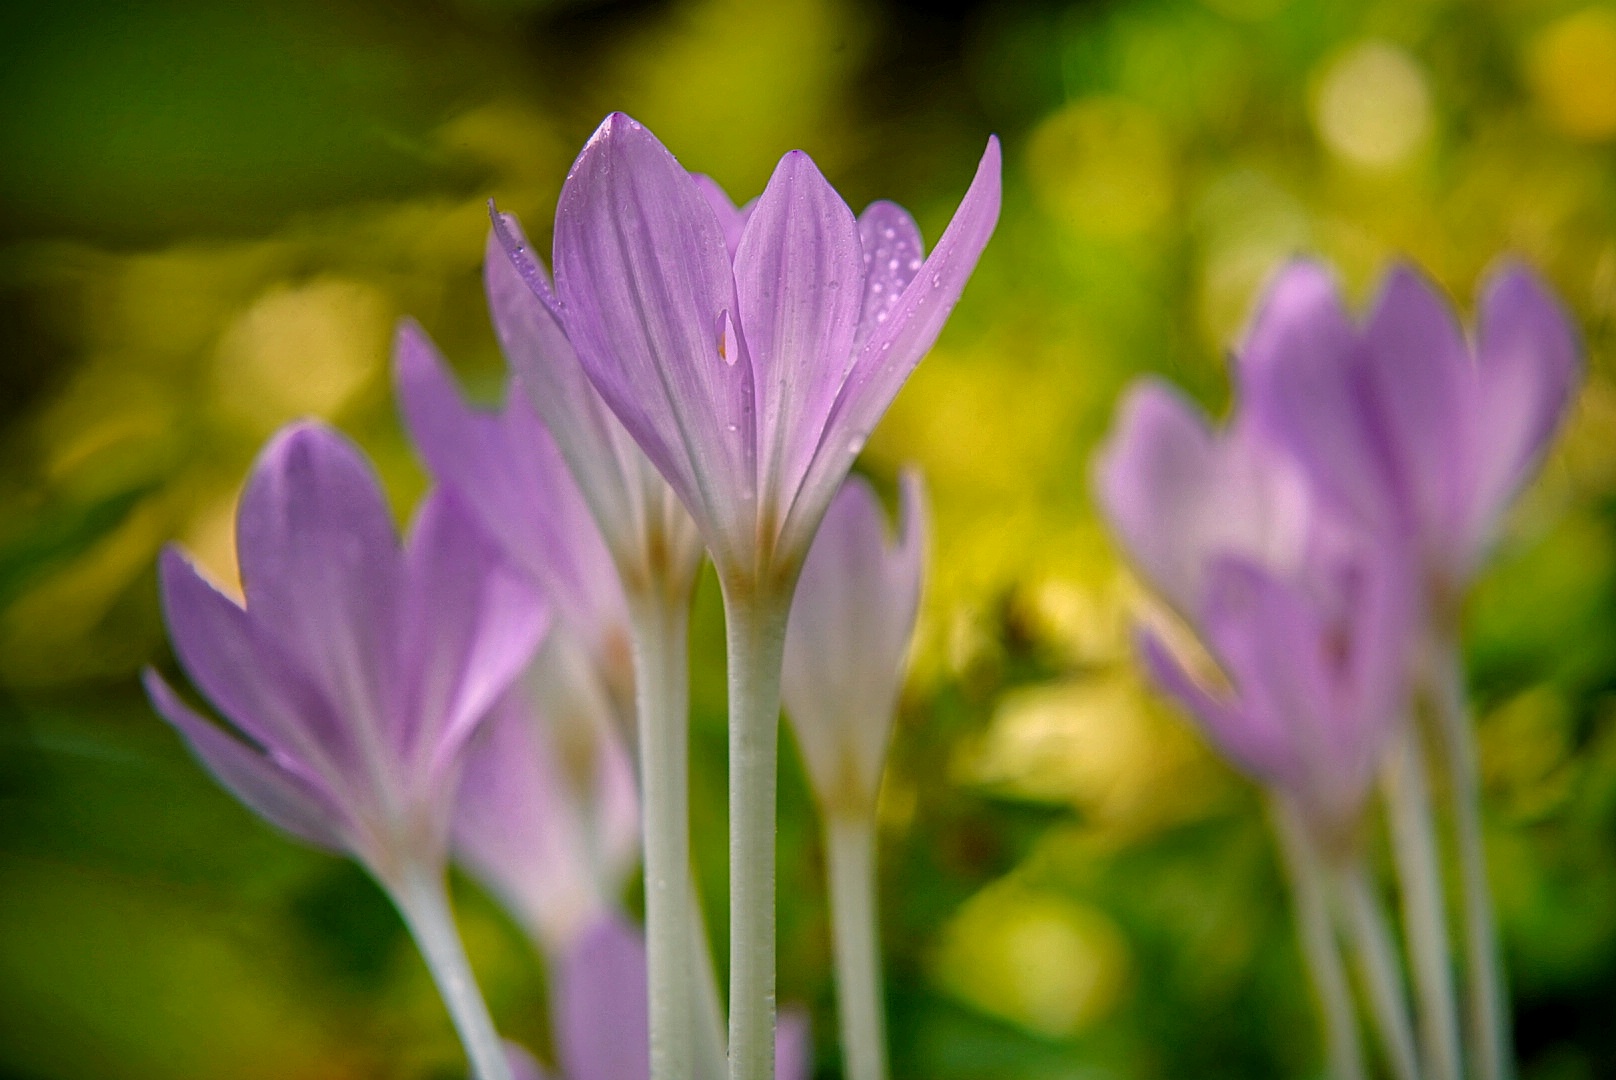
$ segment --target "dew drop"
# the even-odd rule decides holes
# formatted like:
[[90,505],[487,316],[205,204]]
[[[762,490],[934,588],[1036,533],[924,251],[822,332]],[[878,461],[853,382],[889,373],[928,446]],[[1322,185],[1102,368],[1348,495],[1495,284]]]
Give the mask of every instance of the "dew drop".
[[855,456],[861,452],[865,445],[866,441],[864,437],[860,436],[856,436],[849,440],[848,447],[849,454]]
[[942,287],[942,275],[939,273],[932,275],[931,282],[932,288],[936,289]]
[[916,258],[912,258],[908,264],[908,270],[912,272],[918,271],[921,267],[922,263],[920,259]]

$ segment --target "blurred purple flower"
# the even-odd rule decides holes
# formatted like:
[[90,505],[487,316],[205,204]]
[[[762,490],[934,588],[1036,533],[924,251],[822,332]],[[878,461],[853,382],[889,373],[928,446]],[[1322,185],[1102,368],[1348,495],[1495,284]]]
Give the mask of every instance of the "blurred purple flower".
[[[650,1080],[645,944],[639,930],[618,917],[609,915],[598,919],[580,934],[552,973],[552,1017],[561,1080]],[[794,1009],[781,1014],[776,1051],[776,1080],[808,1080],[811,1064],[806,1016]]]
[[219,781],[268,821],[313,844],[354,855],[385,885],[442,868],[465,750],[480,721],[528,662],[549,621],[543,597],[502,555],[451,492],[435,491],[423,503],[402,547],[377,481],[356,447],[323,425],[302,422],[278,433],[256,463],[238,510],[237,536],[245,609],[212,585],[173,547],[162,555],[161,581],[166,618],[180,664],[235,730],[222,729],[199,716],[152,670],[144,677],[154,704]]
[[876,202],[858,220],[800,150],[785,155],[762,195],[747,211],[730,211],[716,185],[687,174],[647,129],[620,113],[603,122],[577,159],[560,195],[555,228],[556,289],[561,321],[590,380],[688,507],[722,571],[791,566],[802,557],[825,508],[876,422],[941,329],[996,224],[999,205],[999,147],[991,140],[960,210],[926,260],[918,230],[907,213],[892,203]]
[[1283,270],[1267,293],[1241,357],[1242,380],[1253,415],[1298,457],[1325,494],[1366,526],[1406,536],[1439,603],[1444,603],[1474,575],[1505,509],[1536,468],[1573,399],[1581,371],[1581,347],[1571,320],[1539,278],[1523,266],[1505,265],[1482,285],[1475,338],[1468,342],[1449,301],[1420,273],[1406,264],[1390,271],[1363,326],[1350,320],[1327,268],[1300,261]]
[[1138,567],[1194,628],[1220,671],[1209,675],[1192,669],[1153,632],[1142,633],[1144,657],[1156,681],[1193,713],[1217,745],[1243,770],[1290,795],[1322,830],[1338,832],[1356,820],[1389,740],[1405,717],[1408,688],[1407,658],[1413,638],[1413,599],[1407,557],[1394,545],[1379,544],[1347,527],[1308,488],[1295,465],[1242,415],[1224,432],[1213,432],[1193,408],[1160,384],[1148,383],[1130,393],[1097,470],[1102,507]]
[[906,662],[918,612],[925,552],[926,514],[921,480],[917,472],[906,471],[901,480],[901,527],[896,543],[889,537],[883,509],[867,481],[851,475],[833,499],[805,562],[788,623],[782,680],[783,698],[820,805],[861,814],[873,813]]
[[548,594],[557,620],[526,674],[504,696],[469,751],[454,833],[455,846],[464,862],[506,905],[547,953],[557,955],[585,925],[613,904],[639,857],[638,797],[624,734],[633,731],[633,681],[627,609],[611,554],[560,453],[523,392],[509,392],[499,412],[477,410],[464,401],[445,363],[419,328],[407,323],[400,331],[395,373],[400,401],[413,440],[441,485],[459,495],[512,559]]

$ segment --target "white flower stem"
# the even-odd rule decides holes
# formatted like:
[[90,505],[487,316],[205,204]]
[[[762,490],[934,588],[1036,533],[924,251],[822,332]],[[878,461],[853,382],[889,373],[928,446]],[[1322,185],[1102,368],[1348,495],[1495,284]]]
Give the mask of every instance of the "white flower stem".
[[509,1062],[470,967],[450,906],[445,877],[441,869],[428,870],[419,869],[402,872],[397,881],[386,885],[419,948],[455,1026],[471,1064],[474,1080],[512,1080]]
[[689,591],[652,588],[630,599],[637,706],[637,744],[640,773],[648,974],[651,1080],[692,1080],[697,1066],[697,1021],[691,990],[699,981],[696,934],[700,926],[691,864],[689,827],[688,650]]
[[727,1035],[723,1004],[699,894],[692,883],[691,911],[693,918],[691,941],[694,956],[693,963],[696,974],[695,1029],[695,1074],[698,1080],[723,1080],[728,1068]]
[[1330,1080],[1364,1080],[1366,1074],[1359,1040],[1350,988],[1335,937],[1330,910],[1325,871],[1314,844],[1299,813],[1282,799],[1274,800],[1272,816],[1292,892],[1300,946],[1322,1013]]
[[1405,933],[1417,999],[1421,1047],[1425,1072],[1434,1080],[1460,1080],[1462,1067],[1459,1045],[1458,1017],[1443,893],[1440,860],[1434,829],[1425,763],[1417,727],[1408,723],[1388,755],[1384,786],[1393,851],[1400,887]]
[[1466,696],[1463,665],[1457,640],[1451,637],[1438,642],[1432,650],[1428,689],[1446,757],[1465,915],[1465,948],[1468,972],[1468,1035],[1478,1080],[1510,1080],[1514,1073],[1512,1043],[1505,985],[1488,882],[1481,822],[1479,773],[1474,735]]
[[876,830],[872,813],[836,813],[825,816],[825,836],[835,959],[838,1008],[846,1080],[887,1080],[884,1014],[877,909],[876,866]]
[[1382,909],[1361,859],[1356,859],[1340,873],[1341,893],[1363,983],[1367,990],[1371,1009],[1393,1080],[1420,1080],[1414,1031],[1396,949]]
[[790,591],[783,596],[724,583],[729,699],[730,967],[730,1080],[773,1080],[776,977],[775,911],[777,768],[781,670]]

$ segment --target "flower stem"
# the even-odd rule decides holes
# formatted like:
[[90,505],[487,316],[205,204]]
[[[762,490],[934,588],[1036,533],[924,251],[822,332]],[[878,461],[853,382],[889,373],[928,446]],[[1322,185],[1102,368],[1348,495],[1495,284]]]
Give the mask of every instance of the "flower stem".
[[835,814],[825,817],[825,833],[835,955],[839,1021],[847,1080],[887,1080],[884,1014],[876,902],[876,836],[872,814]]
[[1439,859],[1424,760],[1417,728],[1409,723],[1388,756],[1384,786],[1393,849],[1400,885],[1406,939],[1418,1002],[1419,1025],[1425,1070],[1433,1080],[1461,1080],[1458,1020]]
[[449,904],[446,882],[441,870],[403,872],[398,881],[387,887],[420,950],[466,1050],[475,1080],[512,1080],[509,1062],[469,965]]
[[776,971],[775,908],[777,765],[781,670],[790,591],[783,598],[724,583],[729,697],[730,962],[730,1080],[773,1080]]
[[694,970],[696,974],[695,1029],[695,1075],[698,1080],[723,1080],[728,1069],[727,1036],[723,1006],[700,897],[692,882],[691,912],[693,919],[691,937]]
[[1379,901],[1375,895],[1361,858],[1357,859],[1340,874],[1341,892],[1363,980],[1368,992],[1371,1009],[1383,1046],[1389,1071],[1394,1080],[1418,1080],[1419,1074],[1415,1037],[1395,946]]
[[1488,883],[1480,813],[1480,784],[1475,741],[1465,691],[1463,666],[1457,641],[1450,637],[1434,647],[1428,688],[1446,756],[1463,893],[1468,984],[1469,1039],[1479,1080],[1510,1080],[1514,1071],[1505,986]]
[[639,767],[645,867],[644,878],[647,942],[651,1080],[692,1080],[696,1066],[696,1019],[689,990],[697,978],[695,933],[699,926],[690,854],[689,823],[688,654],[689,595],[687,591],[650,589],[630,601],[635,670]]
[[1332,1080],[1364,1080],[1366,1074],[1357,1032],[1351,992],[1334,935],[1323,866],[1314,844],[1299,813],[1283,800],[1275,799],[1272,816],[1292,889],[1300,947],[1322,1010],[1329,1071]]

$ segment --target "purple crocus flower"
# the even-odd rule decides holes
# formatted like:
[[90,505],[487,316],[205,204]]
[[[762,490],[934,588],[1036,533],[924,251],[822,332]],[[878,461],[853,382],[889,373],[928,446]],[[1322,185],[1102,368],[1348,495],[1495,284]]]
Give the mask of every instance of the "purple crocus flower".
[[722,572],[797,567],[827,505],[880,416],[943,327],[997,221],[1000,188],[998,140],[991,140],[961,207],[929,258],[911,216],[893,203],[876,202],[857,219],[804,152],[784,156],[763,193],[746,212],[729,210],[717,186],[690,176],[646,128],[620,113],[603,122],[573,166],[559,200],[555,233],[556,290],[562,323],[590,380],[690,510]]
[[177,549],[164,551],[161,578],[165,614],[180,663],[235,730],[226,730],[201,718],[152,670],[144,678],[154,704],[220,782],[268,821],[317,846],[353,854],[384,884],[443,864],[454,800],[467,744],[488,710],[526,665],[548,624],[543,596],[505,559],[451,492],[433,492],[421,506],[406,544],[400,545],[378,483],[355,447],[331,430],[303,422],[277,434],[256,463],[239,508],[237,530],[245,608],[205,580]]
[[1299,458],[1321,490],[1365,525],[1406,536],[1420,562],[1439,611],[1449,606],[1479,566],[1504,510],[1533,472],[1570,405],[1581,374],[1581,347],[1570,319],[1538,277],[1523,266],[1505,264],[1482,285],[1475,338],[1468,341],[1450,303],[1414,267],[1398,265],[1387,276],[1366,321],[1360,327],[1348,316],[1329,270],[1317,264],[1299,261],[1283,269],[1268,292],[1241,358],[1243,382],[1254,414]]
[[1217,433],[1187,403],[1159,383],[1147,383],[1130,393],[1098,468],[1101,504],[1139,569],[1195,629],[1219,671],[1214,675],[1195,671],[1153,632],[1141,635],[1146,661],[1159,684],[1188,708],[1219,747],[1241,768],[1295,800],[1318,830],[1337,837],[1356,821],[1390,739],[1405,716],[1413,616],[1406,555],[1349,529],[1308,487],[1296,465],[1243,415]]
[[355,856],[391,895],[418,943],[481,1080],[506,1080],[511,1067],[478,991],[450,911],[444,876],[451,821],[467,748],[487,713],[528,663],[549,622],[544,596],[499,550],[452,491],[436,490],[425,499],[402,546],[377,481],[354,446],[318,423],[286,428],[272,440],[253,470],[238,511],[237,537],[245,607],[208,583],[176,549],[165,551],[160,574],[167,621],[181,665],[232,726],[228,731],[198,716],[154,671],[144,673],[150,699],[222,785],[271,823],[312,844]]
[[917,472],[906,471],[901,480],[901,527],[896,541],[889,538],[885,515],[873,490],[861,477],[850,476],[832,502],[806,559],[788,624],[782,679],[782,695],[816,795],[825,811],[863,816],[874,812],[909,647],[918,613],[925,551],[926,522],[922,484]]

